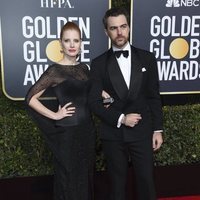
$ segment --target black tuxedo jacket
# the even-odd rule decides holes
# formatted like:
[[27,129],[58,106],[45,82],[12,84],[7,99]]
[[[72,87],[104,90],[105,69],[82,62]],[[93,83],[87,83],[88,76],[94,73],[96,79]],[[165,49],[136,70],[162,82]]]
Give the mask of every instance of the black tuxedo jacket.
[[[89,97],[89,103],[91,110],[101,119],[100,138],[108,140],[123,140],[128,142],[144,138],[152,135],[153,131],[163,129],[162,122],[162,110],[159,89],[157,66],[156,60],[153,54],[147,51],[136,48],[131,45],[131,77],[129,90],[128,89],[120,69],[116,58],[113,52],[112,48],[96,58],[92,60],[91,67],[91,76],[92,84]],[[117,128],[117,123],[119,118],[122,113],[126,114],[131,113],[138,113],[142,115],[142,120],[137,125],[132,128],[123,125],[119,128]],[[114,99],[114,103],[106,109],[102,103],[102,90],[104,90],[110,94]]]

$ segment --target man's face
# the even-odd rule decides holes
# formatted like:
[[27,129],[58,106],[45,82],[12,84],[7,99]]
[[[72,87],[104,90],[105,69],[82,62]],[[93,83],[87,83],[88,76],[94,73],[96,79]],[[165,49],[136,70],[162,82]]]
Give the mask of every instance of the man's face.
[[107,35],[111,40],[112,44],[118,48],[122,49],[126,44],[128,41],[129,37],[129,33],[130,29],[127,21],[125,16],[123,15],[118,15],[120,16],[112,17],[108,17],[107,22],[107,29],[105,31]]

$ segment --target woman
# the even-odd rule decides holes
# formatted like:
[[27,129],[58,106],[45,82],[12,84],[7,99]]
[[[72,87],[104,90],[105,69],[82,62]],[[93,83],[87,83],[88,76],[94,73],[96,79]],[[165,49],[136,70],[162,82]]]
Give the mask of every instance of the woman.
[[[93,199],[93,171],[94,157],[95,137],[93,125],[87,102],[88,91],[90,86],[88,66],[86,64],[77,62],[77,57],[80,51],[81,43],[81,33],[79,27],[75,24],[71,22],[67,22],[61,29],[60,38],[63,54],[63,59],[58,62],[53,64],[45,71],[37,82],[30,89],[26,97],[26,101],[31,108],[33,115],[38,123],[39,127],[42,131],[51,151],[53,152],[55,173],[54,184],[54,196],[55,200],[89,200]],[[59,106],[57,110],[51,109],[47,106],[39,99],[48,88],[52,88],[58,101]]]

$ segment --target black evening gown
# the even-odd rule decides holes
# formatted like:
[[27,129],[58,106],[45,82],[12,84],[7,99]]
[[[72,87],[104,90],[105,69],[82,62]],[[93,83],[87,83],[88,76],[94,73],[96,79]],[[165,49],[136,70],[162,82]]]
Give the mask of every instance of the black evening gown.
[[33,95],[44,89],[52,88],[53,90],[59,105],[63,106],[70,101],[76,108],[75,114],[71,117],[67,117],[61,120],[55,121],[47,118],[39,114],[31,108],[28,108],[33,118],[37,123],[42,132],[45,139],[54,157],[54,167],[55,171],[54,178],[54,200],[94,200],[93,189],[93,172],[94,166],[95,144],[95,134],[91,116],[87,103],[87,98],[90,86],[89,73],[88,66],[82,63],[74,66],[53,64],[45,71],[37,82],[30,89],[26,97],[26,102],[28,103]]

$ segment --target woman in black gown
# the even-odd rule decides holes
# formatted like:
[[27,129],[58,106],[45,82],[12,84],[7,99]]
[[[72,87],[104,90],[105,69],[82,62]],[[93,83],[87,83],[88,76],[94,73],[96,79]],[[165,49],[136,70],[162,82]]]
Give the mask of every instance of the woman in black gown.
[[[93,200],[93,172],[95,141],[95,137],[93,125],[87,102],[87,97],[90,85],[88,65],[81,63],[77,63],[76,58],[79,53],[81,44],[81,35],[79,27],[75,24],[71,22],[67,22],[61,29],[60,40],[63,52],[63,59],[57,63],[51,65],[42,75],[39,79],[30,89],[27,94],[26,99],[27,104],[30,106],[32,115],[36,120],[40,129],[41,129],[51,151],[53,152],[55,173],[54,178],[54,200]],[[57,99],[59,107],[56,111],[51,109],[42,102],[39,98],[48,88],[52,88]]]

